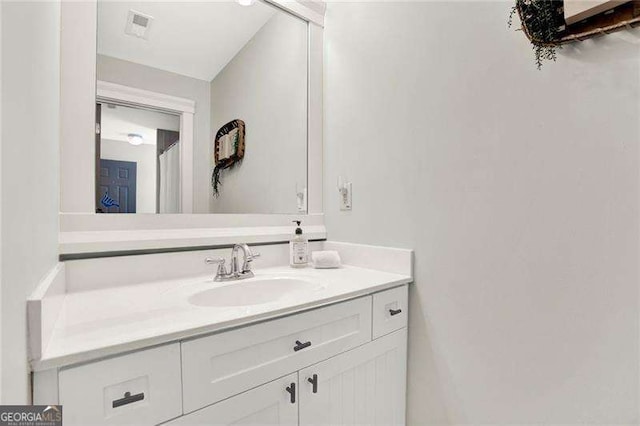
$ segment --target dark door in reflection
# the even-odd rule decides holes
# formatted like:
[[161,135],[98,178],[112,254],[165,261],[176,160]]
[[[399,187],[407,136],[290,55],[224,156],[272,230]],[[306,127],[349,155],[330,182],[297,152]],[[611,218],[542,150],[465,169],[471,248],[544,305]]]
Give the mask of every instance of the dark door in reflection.
[[136,186],[137,164],[136,162],[100,159],[99,193],[97,213],[136,213]]

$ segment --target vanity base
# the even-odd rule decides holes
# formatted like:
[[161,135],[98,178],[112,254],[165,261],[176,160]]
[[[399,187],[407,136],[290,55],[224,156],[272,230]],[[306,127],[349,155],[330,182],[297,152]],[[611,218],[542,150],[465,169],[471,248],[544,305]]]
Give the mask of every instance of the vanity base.
[[65,425],[164,424],[198,424],[215,419],[215,424],[265,424],[338,425],[365,424],[400,425],[405,423],[405,407],[408,288],[407,284],[365,296],[210,335],[200,336],[100,360],[34,372],[34,404],[63,404]]

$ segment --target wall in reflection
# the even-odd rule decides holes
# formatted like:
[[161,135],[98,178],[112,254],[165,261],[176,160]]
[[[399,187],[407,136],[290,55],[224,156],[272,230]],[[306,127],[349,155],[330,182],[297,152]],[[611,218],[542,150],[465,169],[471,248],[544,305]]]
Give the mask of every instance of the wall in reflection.
[[306,39],[298,36],[307,29],[304,23],[282,14],[274,14],[222,71],[211,81],[211,119],[213,134],[220,127],[235,118],[242,118],[247,126],[247,153],[240,166],[230,170],[225,174],[220,197],[210,197],[210,213],[288,213],[297,211],[296,188],[303,189],[306,185],[306,143],[301,143],[301,135],[306,135],[307,117],[307,97],[306,90],[307,50]]

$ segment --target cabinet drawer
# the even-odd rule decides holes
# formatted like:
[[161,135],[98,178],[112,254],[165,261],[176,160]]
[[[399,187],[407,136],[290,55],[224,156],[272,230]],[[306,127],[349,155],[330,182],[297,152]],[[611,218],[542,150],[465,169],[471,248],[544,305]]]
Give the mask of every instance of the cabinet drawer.
[[404,286],[399,287],[384,291],[373,295],[373,337],[374,339],[399,329],[407,326],[408,304],[408,286]]
[[371,340],[371,296],[350,301],[206,337],[182,342],[183,412],[188,413],[266,382],[360,345]]
[[178,416],[182,414],[181,400],[180,347],[177,343],[62,370],[59,373],[59,382],[60,402],[64,407],[64,425],[153,425]]

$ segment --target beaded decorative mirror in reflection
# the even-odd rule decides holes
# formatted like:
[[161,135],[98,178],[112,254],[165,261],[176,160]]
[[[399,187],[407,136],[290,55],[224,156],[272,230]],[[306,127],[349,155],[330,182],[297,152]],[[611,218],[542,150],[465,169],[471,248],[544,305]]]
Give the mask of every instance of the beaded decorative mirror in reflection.
[[223,170],[232,168],[240,163],[244,157],[245,149],[245,124],[243,120],[237,119],[226,124],[217,131],[214,141],[214,169],[212,173],[211,182],[214,196],[218,198],[221,184],[221,174]]

